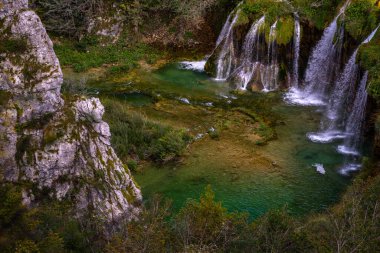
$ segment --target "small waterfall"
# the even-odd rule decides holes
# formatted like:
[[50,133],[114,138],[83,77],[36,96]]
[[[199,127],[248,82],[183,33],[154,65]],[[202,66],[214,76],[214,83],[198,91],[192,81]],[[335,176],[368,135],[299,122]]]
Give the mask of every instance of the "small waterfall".
[[223,27],[222,33],[218,41],[220,40],[219,45],[223,43],[217,62],[217,75],[216,80],[226,80],[229,76],[233,67],[234,63],[236,60],[234,44],[233,32],[233,28],[240,14],[240,10],[238,10],[233,18],[232,22],[227,21],[224,28]]
[[325,96],[328,85],[333,82],[337,75],[340,67],[340,62],[344,33],[343,26],[338,26],[338,19],[343,14],[349,3],[348,0],[340,10],[338,14],[330,24],[324,31],[322,37],[313,50],[308,63],[305,75],[305,80],[304,82],[305,86],[303,90],[301,90],[294,88],[287,94],[286,99],[293,103],[307,105],[319,105],[324,104]]
[[264,87],[264,91],[270,91],[275,89],[278,88],[278,80],[279,68],[277,62],[277,50],[276,37],[277,21],[271,26],[268,41],[268,45],[267,64],[264,69],[263,71],[260,71],[261,75],[261,79]]
[[346,65],[339,79],[336,83],[329,102],[326,112],[325,116],[321,123],[321,128],[326,129],[322,132],[308,134],[309,139],[314,142],[327,143],[331,142],[337,139],[342,139],[346,137],[346,135],[341,129],[342,127],[338,124],[344,124],[344,119],[345,115],[344,110],[347,106],[347,102],[352,101],[355,91],[355,86],[357,82],[357,77],[359,72],[359,68],[356,62],[356,58],[358,50],[357,48]]
[[254,23],[252,25],[246,37],[243,45],[243,49],[240,62],[241,62],[240,66],[236,70],[234,75],[238,83],[241,84],[241,89],[245,90],[250,81],[251,81],[256,69],[259,65],[259,57],[258,53],[260,44],[260,32],[265,20],[265,15],[258,20]]
[[295,14],[294,17],[294,21],[295,27],[294,25],[293,45],[294,49],[293,50],[293,66],[292,85],[290,86],[297,88],[299,87],[299,57],[300,53],[301,33],[301,28],[299,18],[297,14]]
[[338,139],[349,138],[350,132],[345,131],[346,126],[349,116],[347,112],[347,108],[350,108],[350,102],[355,100],[355,89],[358,82],[359,74],[359,67],[356,63],[356,59],[360,46],[371,41],[378,29],[377,27],[361,44],[354,52],[345,66],[344,69],[334,87],[326,112],[325,116],[321,123],[321,128],[326,130],[319,133],[312,133],[307,136],[314,142],[328,143]]
[[366,90],[366,86],[368,77],[368,72],[365,72],[360,82],[356,96],[354,102],[352,111],[349,116],[345,129],[345,131],[348,135],[344,142],[345,143],[337,148],[340,153],[351,155],[359,155],[357,148],[359,147],[360,143],[363,126],[364,125],[366,108],[368,95]]
[[230,13],[220,33],[216,42],[216,44],[215,48],[217,48],[220,44],[227,36],[227,35],[230,30],[232,21],[231,19],[232,13]]
[[332,82],[334,78],[334,74],[337,68],[337,60],[336,56],[340,53],[343,32],[341,31],[338,37],[339,38],[334,44],[334,39],[338,31],[343,29],[338,29],[337,21],[340,16],[339,14],[324,32],[322,38],[314,49],[311,56],[306,70],[305,78],[306,94],[319,98],[317,99],[323,100],[325,95],[326,89],[331,82]]

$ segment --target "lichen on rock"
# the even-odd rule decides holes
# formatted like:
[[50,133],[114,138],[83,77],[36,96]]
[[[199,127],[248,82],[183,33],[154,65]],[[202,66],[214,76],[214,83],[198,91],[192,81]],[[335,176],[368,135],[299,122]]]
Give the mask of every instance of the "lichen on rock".
[[0,181],[16,182],[25,185],[23,193],[24,205],[33,206],[40,192],[49,193],[50,197],[60,200],[73,200],[79,216],[91,209],[105,221],[112,221],[122,217],[132,219],[138,213],[141,200],[141,193],[127,169],[116,155],[110,143],[111,136],[108,124],[103,121],[104,108],[98,99],[81,97],[65,103],[60,94],[63,77],[59,62],[54,52],[52,43],[38,16],[34,12],[27,9],[27,1],[23,0],[14,1],[2,0],[0,14],[0,40],[4,43],[0,47],[0,97],[5,99],[0,104]]

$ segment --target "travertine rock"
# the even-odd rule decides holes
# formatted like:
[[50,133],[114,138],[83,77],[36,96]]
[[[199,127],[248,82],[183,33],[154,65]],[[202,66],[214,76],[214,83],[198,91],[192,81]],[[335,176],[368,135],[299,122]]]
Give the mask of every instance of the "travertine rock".
[[32,183],[33,187],[29,189],[25,186],[23,196],[25,205],[29,206],[33,205],[39,190],[48,191],[51,196],[60,200],[74,199],[79,215],[89,209],[93,210],[104,219],[110,221],[121,217],[132,218],[138,213],[141,195],[128,170],[118,158],[110,144],[111,135],[108,124],[103,121],[104,108],[98,99],[79,98],[65,103],[61,97],[60,90],[63,79],[62,72],[51,42],[39,18],[34,12],[27,9],[27,0],[0,0],[0,41],[5,45],[0,47],[0,180]]

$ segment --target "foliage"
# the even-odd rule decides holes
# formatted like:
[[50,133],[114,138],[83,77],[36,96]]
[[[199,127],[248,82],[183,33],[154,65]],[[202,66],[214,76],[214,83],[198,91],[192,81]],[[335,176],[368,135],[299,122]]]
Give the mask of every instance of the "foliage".
[[345,27],[349,34],[359,41],[363,40],[367,36],[371,33],[371,32],[377,25],[378,8],[375,7],[375,1],[371,0],[356,0],[351,2],[351,3],[347,9],[345,15]]
[[191,140],[190,136],[183,130],[176,130],[164,125],[147,120],[143,115],[129,112],[126,108],[126,105],[120,101],[108,98],[102,100],[107,110],[113,113],[105,113],[105,119],[110,125],[112,134],[112,142],[115,149],[118,154],[124,162],[128,162],[128,156],[132,155],[136,155],[141,159],[146,159],[150,158],[158,162],[163,162],[174,159],[181,154]]
[[338,5],[343,4],[345,1],[335,0],[326,0],[322,1],[308,0],[293,0],[292,3],[295,7],[300,16],[304,17],[312,23],[315,26],[319,29],[324,29],[327,23],[331,21],[336,14],[337,9]]
[[252,231],[249,248],[255,252],[307,252],[310,250],[310,246],[306,236],[305,232],[299,229],[300,226],[295,219],[287,214],[286,209],[274,210],[269,212],[252,224]]
[[189,199],[179,213],[173,216],[170,202],[156,195],[143,206],[138,218],[132,221],[120,220],[117,227],[108,239],[103,236],[104,231],[96,225],[100,222],[93,219],[91,215],[86,215],[79,220],[72,218],[70,202],[43,201],[36,207],[27,210],[21,204],[21,194],[20,187],[10,184],[0,185],[0,199],[4,204],[0,206],[0,252],[94,252],[118,253],[135,252],[371,252],[380,247],[378,236],[380,232],[380,176],[375,164],[366,162],[365,173],[359,177],[343,196],[342,201],[324,213],[304,218],[291,217],[284,209],[270,211],[250,224],[247,214],[228,212],[216,198],[209,185],[198,201]]
[[251,20],[254,20],[259,18],[264,15],[266,19],[266,23],[271,24],[273,24],[279,17],[284,16],[290,13],[291,13],[291,9],[289,5],[285,1],[263,0],[246,0],[241,7],[244,13],[250,16]]
[[289,16],[284,17],[280,18],[277,24],[276,36],[276,40],[277,44],[281,45],[285,45],[292,41],[293,36],[294,32],[294,21],[293,17]]
[[361,66],[365,69],[369,71],[368,93],[380,103],[380,43],[380,33],[378,32],[372,41],[369,43],[361,46],[359,52],[359,61]]
[[187,202],[175,219],[175,224],[174,229],[179,239],[178,243],[187,251],[201,252],[216,251],[225,251],[232,246],[232,244],[238,241],[242,232],[246,229],[247,223],[247,215],[244,214],[228,213],[226,209],[222,207],[221,202],[215,202],[215,196],[209,185],[204,194],[200,197],[200,201],[190,200]]
[[[91,234],[84,231],[71,212],[72,207],[69,202],[59,202],[50,199],[41,193],[42,200],[39,205],[28,209],[22,204],[22,197],[21,190],[23,186],[9,183],[0,185],[0,200],[2,204],[0,206],[0,252],[28,252],[37,252],[42,253],[55,252],[59,253],[64,252],[93,252],[94,247],[86,243],[92,240],[96,242],[95,238],[91,238]],[[24,187],[30,187],[25,184]]]
[[38,13],[42,19],[47,30],[51,31],[57,34],[62,34],[71,37],[80,38],[86,31],[89,23],[96,13],[99,13],[104,7],[104,0],[62,0],[58,1],[52,0],[32,0],[30,4]]
[[171,203],[168,201],[164,201],[160,196],[154,196],[145,206],[140,214],[139,219],[126,224],[122,230],[112,238],[105,251],[107,253],[125,252],[154,253],[166,252],[166,246],[169,244],[172,237],[168,220],[171,213]]
[[140,44],[133,47],[128,47],[124,45],[121,42],[114,45],[102,46],[90,43],[86,44],[80,43],[80,45],[67,40],[55,45],[55,51],[60,61],[63,66],[70,66],[77,72],[82,72],[92,68],[113,64],[109,70],[109,74],[115,74],[126,71],[137,66],[139,60],[144,60],[153,62],[161,56],[162,58],[162,53],[144,44]]

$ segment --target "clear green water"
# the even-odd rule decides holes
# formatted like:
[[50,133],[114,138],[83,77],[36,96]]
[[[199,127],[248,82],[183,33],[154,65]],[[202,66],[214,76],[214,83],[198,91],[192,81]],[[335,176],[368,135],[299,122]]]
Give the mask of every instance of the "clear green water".
[[[318,129],[320,116],[316,108],[291,106],[281,102],[273,108],[281,116],[283,123],[276,127],[278,139],[263,147],[246,145],[242,152],[238,150],[227,150],[234,141],[236,145],[242,144],[244,140],[234,140],[233,136],[229,135],[217,141],[206,138],[196,142],[189,151],[181,165],[152,166],[134,176],[141,187],[143,194],[146,199],[156,193],[160,193],[173,200],[174,209],[178,210],[188,198],[198,198],[206,186],[210,184],[215,192],[218,200],[222,201],[223,205],[232,211],[248,211],[253,219],[272,209],[287,206],[290,212],[296,215],[301,215],[315,211],[320,211],[337,201],[351,179],[338,174],[338,169],[344,158],[335,151],[337,143],[329,144],[316,144],[308,141],[306,137],[307,133]],[[229,90],[228,84],[214,82],[203,73],[179,69],[177,65],[171,64],[145,78],[156,91],[163,91],[190,98],[197,97],[211,98],[223,94],[228,94]],[[326,175],[319,174],[312,165],[316,163],[323,164],[326,170]]]
[[160,92],[182,97],[197,99],[197,100],[204,99],[210,99],[220,97],[220,95],[227,95],[230,90],[228,83],[224,82],[217,82],[209,78],[205,73],[188,70],[180,68],[180,64],[169,64],[158,70],[152,73],[144,73],[142,79],[141,83],[148,83],[149,89],[153,90],[159,93]]

